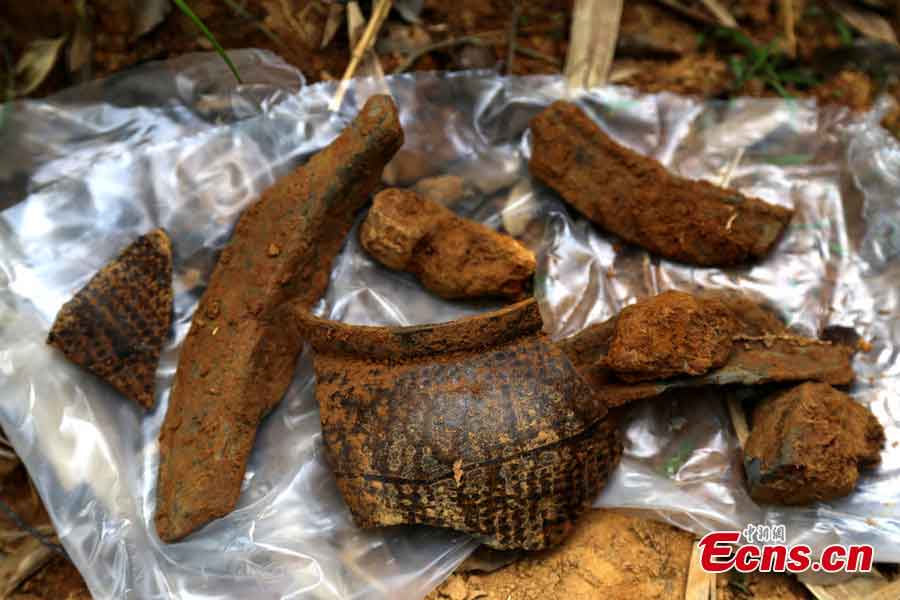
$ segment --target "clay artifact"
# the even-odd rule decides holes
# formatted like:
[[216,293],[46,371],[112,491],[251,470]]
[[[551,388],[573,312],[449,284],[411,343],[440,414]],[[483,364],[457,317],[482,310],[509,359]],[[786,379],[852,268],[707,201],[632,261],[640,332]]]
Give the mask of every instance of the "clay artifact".
[[744,451],[744,464],[751,496],[756,502],[792,505],[831,500],[850,494],[856,486],[860,470],[878,465],[885,438],[884,429],[870,410],[847,395],[824,383],[805,383],[773,395],[758,404],[753,412],[753,426]]
[[674,260],[702,266],[730,266],[761,258],[768,254],[791,218],[792,211],[706,182],[689,180],[669,173],[658,161],[641,155],[615,142],[575,104],[558,100],[536,116],[531,122],[532,154],[529,165],[531,174],[553,189],[584,216],[602,228],[655,254]]
[[360,243],[371,256],[387,267],[414,273],[425,287],[440,296],[449,299],[487,297],[493,296],[520,299],[528,295],[536,265],[534,254],[515,239],[497,232],[479,223],[462,218],[443,206],[412,191],[393,188],[378,193],[360,230]]
[[491,313],[443,324],[398,328],[353,326],[314,318],[302,309],[297,310],[298,330],[313,345],[316,386],[327,458],[336,475],[338,485],[357,525],[364,528],[419,523],[470,533],[492,548],[538,550],[559,544],[570,532],[577,517],[591,504],[620,457],[621,442],[605,408],[579,376],[566,356],[541,333],[542,319],[533,298]]
[[603,364],[614,372],[622,381],[633,382],[666,378],[678,375],[701,375],[712,369],[723,366],[729,357],[738,325],[735,317],[722,302],[715,298],[703,299],[678,291],[668,291],[626,307],[619,313]]
[[404,141],[394,102],[388,96],[373,96],[336,140],[292,173],[279,180],[242,214],[232,237],[220,257],[195,314],[180,357],[169,406],[160,437],[160,459],[156,524],[161,540],[176,541],[214,519],[230,512],[237,502],[247,462],[260,420],[279,402],[291,381],[302,341],[290,325],[288,302],[309,308],[323,295],[328,283],[332,261],[340,249],[357,213],[378,185],[383,168]]
[[123,250],[120,255],[96,273],[84,287],[61,307],[46,342],[61,350],[70,361],[100,377],[125,396],[148,410],[154,406],[155,377],[162,347],[170,334],[173,305],[172,278],[172,249],[170,240],[164,230],[156,229],[138,238]]
[[[733,384],[754,385],[777,382],[818,381],[834,385],[848,385],[856,378],[851,365],[856,347],[797,335],[783,325],[773,312],[736,294],[700,294],[690,303],[683,292],[666,292],[655,297],[639,301],[608,321],[590,327],[558,344],[579,371],[608,406],[618,406],[632,401],[659,396],[668,390],[675,388]],[[723,330],[732,331],[728,340],[721,335]],[[641,369],[635,377],[633,365],[639,365]],[[618,326],[624,316],[625,326]]]

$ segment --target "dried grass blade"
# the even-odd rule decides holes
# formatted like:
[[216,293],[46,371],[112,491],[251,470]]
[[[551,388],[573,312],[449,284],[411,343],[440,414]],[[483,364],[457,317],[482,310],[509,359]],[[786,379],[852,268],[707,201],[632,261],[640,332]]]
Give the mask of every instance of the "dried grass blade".
[[569,48],[564,71],[569,88],[583,88],[587,89],[604,84],[607,80],[614,55],[624,0],[576,0],[572,18]]

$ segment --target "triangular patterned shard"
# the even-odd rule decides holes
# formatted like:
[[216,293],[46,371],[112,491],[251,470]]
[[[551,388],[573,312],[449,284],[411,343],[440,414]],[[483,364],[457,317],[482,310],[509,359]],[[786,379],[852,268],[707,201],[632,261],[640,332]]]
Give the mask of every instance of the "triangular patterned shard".
[[46,342],[60,349],[69,360],[93,373],[145,408],[152,408],[154,401],[154,380],[162,346],[170,331],[173,304],[172,281],[172,245],[164,230],[156,229],[134,241],[114,260],[101,269],[76,295],[61,308]]

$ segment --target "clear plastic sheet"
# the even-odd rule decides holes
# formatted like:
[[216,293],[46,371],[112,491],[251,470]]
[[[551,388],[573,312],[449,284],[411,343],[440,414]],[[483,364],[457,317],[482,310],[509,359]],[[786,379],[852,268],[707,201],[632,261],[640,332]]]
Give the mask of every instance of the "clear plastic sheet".
[[[243,50],[232,54],[247,84],[237,87],[217,56],[202,54],[156,63],[43,100],[17,104],[1,134],[0,188],[7,198],[26,200],[0,213],[0,421],[33,477],[68,551],[97,598],[418,598],[435,585],[476,546],[467,536],[418,526],[361,532],[354,527],[323,458],[310,357],[304,352],[287,397],[261,426],[237,510],[175,545],[160,544],[153,527],[158,438],[181,343],[207,276],[240,211],[269,184],[331,140],[354,114],[372,86],[355,82],[339,115],[327,111],[333,84],[304,85],[302,75],[269,53]],[[668,288],[739,288],[774,303],[792,324],[813,335],[829,324],[854,326],[873,343],[873,351],[858,358],[855,397],[872,408],[887,430],[888,441],[879,470],[863,477],[857,493],[839,502],[789,510],[757,507],[745,493],[737,448],[719,392],[707,391],[635,405],[626,417],[626,456],[596,505],[642,510],[696,532],[771,520],[787,524],[788,535],[816,546],[834,541],[873,543],[877,560],[900,562],[900,452],[891,442],[900,439],[900,291],[900,147],[877,126],[878,110],[862,117],[804,102],[756,99],[711,104],[665,94],[646,97],[624,88],[603,88],[577,100],[615,138],[686,176],[719,180],[738,151],[744,151],[731,185],[798,211],[787,235],[767,262],[735,270],[697,269],[658,260],[598,232],[527,175],[528,119],[566,91],[560,78],[501,78],[489,73],[405,75],[389,80],[407,132],[406,148],[422,151],[431,171],[464,176],[471,192],[453,210],[515,234],[540,255],[536,289],[549,333],[560,338],[611,315],[630,302]],[[43,344],[57,309],[125,244],[156,225],[168,229],[176,252],[175,336],[164,352],[157,378],[158,406],[146,415]],[[492,308],[489,303],[452,303],[435,299],[408,275],[385,270],[364,255],[353,231],[337,261],[319,313],[356,324],[409,324],[444,321]]]

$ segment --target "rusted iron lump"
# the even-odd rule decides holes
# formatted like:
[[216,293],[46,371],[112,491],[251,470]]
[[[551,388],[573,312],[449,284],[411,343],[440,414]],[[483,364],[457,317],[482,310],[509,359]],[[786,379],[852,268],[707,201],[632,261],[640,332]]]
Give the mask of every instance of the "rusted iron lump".
[[404,141],[394,102],[388,96],[373,96],[339,137],[298,169],[278,181],[243,213],[215,268],[194,317],[181,354],[166,417],[160,435],[160,458],[156,523],[159,536],[166,542],[176,541],[214,519],[230,512],[237,502],[246,466],[260,420],[279,402],[291,381],[302,341],[290,324],[288,302],[310,307],[323,295],[328,283],[332,261],[340,249],[357,213],[377,187],[384,167]]
[[792,211],[706,182],[689,180],[669,173],[658,161],[641,155],[615,142],[575,104],[558,100],[531,121],[532,153],[529,165],[531,174],[555,190],[568,203],[601,228],[663,257],[699,266],[731,266],[764,257],[772,248],[792,216]]
[[327,457],[358,527],[421,524],[450,528],[472,534],[493,548],[538,550],[560,543],[603,486],[621,454],[621,442],[603,407],[563,354],[541,333],[542,321],[534,299],[494,312],[445,324],[400,328],[352,326],[314,318],[301,306],[296,312],[299,333],[313,344],[317,394]]

